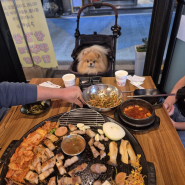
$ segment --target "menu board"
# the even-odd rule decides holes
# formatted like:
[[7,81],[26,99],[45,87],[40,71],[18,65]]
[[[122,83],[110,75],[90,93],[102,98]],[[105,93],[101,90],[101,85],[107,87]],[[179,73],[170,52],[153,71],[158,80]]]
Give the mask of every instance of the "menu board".
[[54,51],[49,31],[47,25],[45,17],[40,0],[15,0],[20,19],[25,33],[25,37],[24,37],[18,17],[14,4],[13,0],[0,0],[5,14],[6,18],[17,52],[21,63],[23,67],[32,67],[33,65],[25,39],[27,40],[32,57],[35,64],[41,67],[48,68],[56,68],[58,65]]

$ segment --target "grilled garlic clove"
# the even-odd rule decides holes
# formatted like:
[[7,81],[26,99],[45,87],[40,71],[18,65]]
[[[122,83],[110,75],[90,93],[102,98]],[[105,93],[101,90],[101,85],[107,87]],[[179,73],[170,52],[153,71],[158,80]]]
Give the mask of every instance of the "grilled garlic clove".
[[103,130],[99,129],[98,128],[98,132],[100,135],[104,134]]

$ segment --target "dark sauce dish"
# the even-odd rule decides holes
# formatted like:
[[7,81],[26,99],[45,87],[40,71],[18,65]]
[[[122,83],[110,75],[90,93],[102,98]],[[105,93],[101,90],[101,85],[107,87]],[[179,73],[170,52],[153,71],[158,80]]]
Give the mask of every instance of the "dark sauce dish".
[[[155,109],[163,107],[162,106],[164,101],[164,97],[160,96],[162,97],[142,97],[138,99],[142,99],[148,102],[153,105]],[[155,89],[137,89],[134,91],[134,95],[154,95],[161,94],[159,90]]]
[[[123,102],[120,106],[119,109],[119,115],[122,121],[123,121],[129,125],[131,126],[138,127],[145,127],[151,125],[155,120],[155,111],[152,105],[148,102],[144,100],[140,99],[133,98]],[[151,115],[151,116],[148,117],[143,119],[137,119],[130,117],[128,117],[125,113],[124,115],[123,109],[129,106],[130,105],[138,105],[142,107],[144,107],[150,111]]]
[[[39,101],[34,103],[28,104],[22,106],[20,112],[27,115],[39,115],[45,112],[50,109],[51,105],[51,100],[49,99],[47,100]],[[41,111],[41,112],[36,113],[30,112],[30,113],[28,112],[32,106],[33,106],[36,105],[40,105],[42,106]]]

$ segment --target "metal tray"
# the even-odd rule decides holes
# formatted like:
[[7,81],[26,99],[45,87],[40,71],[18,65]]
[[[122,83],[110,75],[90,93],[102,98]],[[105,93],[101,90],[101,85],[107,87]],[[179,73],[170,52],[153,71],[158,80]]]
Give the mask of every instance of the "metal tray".
[[[106,156],[104,159],[100,160],[98,156],[98,158],[94,159],[91,151],[89,146],[87,146],[83,153],[82,153],[78,156],[80,160],[76,163],[67,168],[66,170],[69,171],[81,164],[85,162],[88,163],[88,167],[82,172],[78,172],[77,175],[81,175],[80,176],[83,182],[87,185],[91,184],[96,180],[101,180],[102,182],[112,176],[114,179],[116,171],[115,167],[108,165],[107,162],[109,160],[109,156]],[[11,160],[9,160],[14,153],[16,149],[21,143],[23,140],[23,138],[27,137],[30,133],[34,132],[37,128],[43,126],[45,123],[45,121],[56,121],[61,120],[61,118],[66,116],[70,117],[74,117],[74,112],[77,117],[81,117],[81,113],[87,111],[82,108],[80,109],[76,109],[67,113],[54,116],[43,121],[34,127],[25,134],[20,140],[13,144],[10,144],[10,147],[8,147],[1,158],[2,161],[4,161],[4,165],[1,174],[1,178],[0,185],[4,185],[7,183],[4,179],[8,170],[8,165],[10,161]],[[147,162],[145,156],[141,147],[135,138],[124,126],[117,122],[113,119],[109,117],[102,115],[102,117],[101,121],[106,121],[104,122],[110,121],[115,123],[121,126],[125,130],[126,134],[127,135],[123,138],[129,140],[136,154],[141,154],[140,164],[141,164],[143,168],[142,170],[142,174],[147,176],[145,179],[145,185],[155,185],[156,183],[155,168],[153,164]],[[90,170],[90,166],[95,163],[101,163],[105,164],[107,168],[107,172],[99,175],[100,174],[93,174]],[[117,171],[119,172],[123,171],[127,173],[127,175],[131,172],[132,168],[131,165],[127,165],[121,162],[121,157],[119,153],[118,156],[117,160],[118,164]],[[99,128],[101,128],[100,124],[97,124],[93,122],[89,122],[89,125],[94,125],[90,128],[95,131]],[[54,167],[55,171],[55,172],[50,175],[46,180],[48,181],[52,176],[60,176],[56,167]],[[106,149],[106,153],[108,153],[108,146],[110,141],[106,142],[101,142],[105,144]],[[86,135],[83,135],[87,143],[90,139],[90,137]],[[57,153],[61,151],[60,147],[56,147],[58,148],[53,152]],[[68,124],[66,120],[65,122],[61,123],[61,125],[65,125]],[[72,157],[65,155],[65,160]],[[59,142],[55,144],[59,146],[60,146],[60,142]],[[118,141],[118,147],[121,141]],[[98,112],[97,116],[101,116]],[[83,117],[84,119],[84,114]]]

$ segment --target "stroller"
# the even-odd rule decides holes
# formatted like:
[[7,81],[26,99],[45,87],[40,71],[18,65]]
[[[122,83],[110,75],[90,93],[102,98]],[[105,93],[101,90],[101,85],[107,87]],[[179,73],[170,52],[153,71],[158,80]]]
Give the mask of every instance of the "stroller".
[[[121,31],[120,33],[121,28],[117,23],[118,14],[116,9],[112,4],[100,2],[94,2],[96,3],[92,3],[84,5],[79,11],[77,15],[77,26],[75,34],[76,41],[75,42],[75,47],[71,55],[73,59],[74,60],[69,68],[69,71],[74,74],[78,77],[87,77],[96,76],[94,75],[82,74],[78,72],[77,71],[77,66],[78,62],[77,57],[80,51],[85,48],[97,44],[95,45],[100,45],[106,48],[109,48],[109,52],[107,57],[108,59],[108,68],[105,72],[97,73],[97,76],[105,77],[109,77],[114,76],[115,72],[115,66],[116,46],[116,42],[117,38],[121,35]],[[97,32],[93,32],[95,33],[91,35],[80,34],[79,29],[79,21],[82,10],[93,5],[96,8],[101,8],[101,6],[108,6],[112,8],[114,10],[115,14],[115,25],[111,27],[111,29],[113,33],[113,35],[105,35],[97,34]]]

